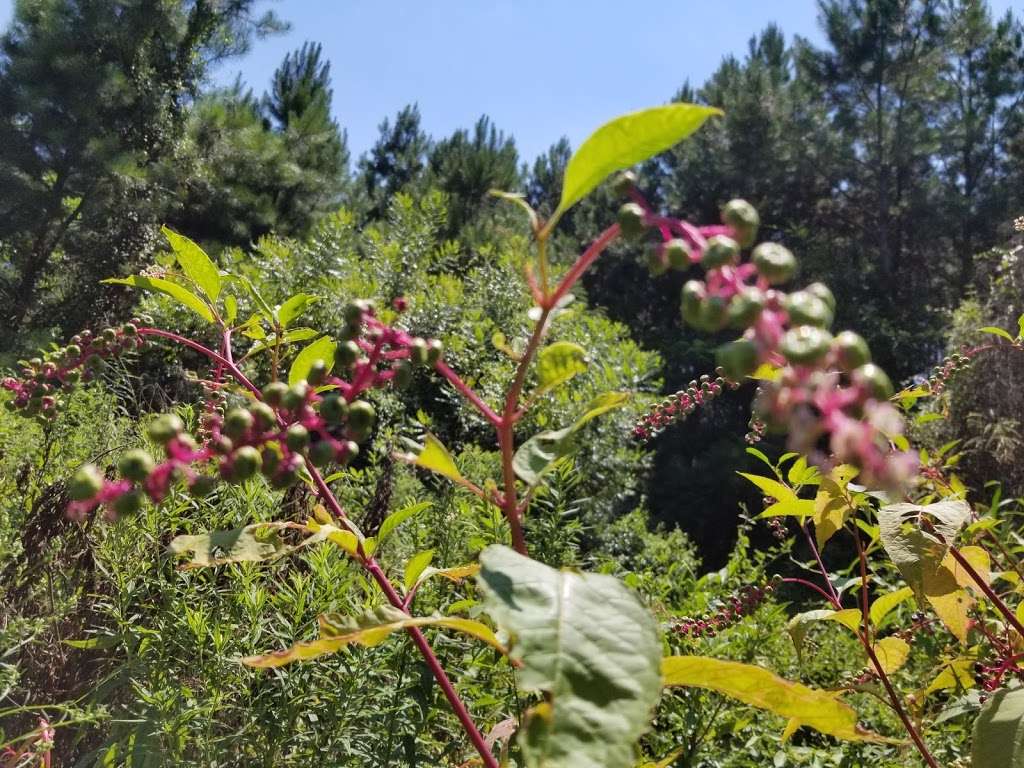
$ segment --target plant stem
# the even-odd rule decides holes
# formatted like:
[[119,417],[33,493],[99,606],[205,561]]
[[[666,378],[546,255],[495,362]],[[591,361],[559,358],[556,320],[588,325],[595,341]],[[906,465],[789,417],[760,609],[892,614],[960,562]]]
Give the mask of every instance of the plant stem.
[[456,390],[480,411],[483,416],[496,426],[500,425],[501,417],[469,386],[442,360],[435,365],[436,370],[449,381]]
[[1020,636],[1024,638],[1024,626],[1004,602],[986,582],[956,547],[950,545],[949,552],[960,566],[970,575],[972,579]]
[[[486,768],[501,768],[436,656],[432,648],[419,628],[410,627],[406,629],[441,688],[451,707],[480,756]],[[260,391],[241,371],[234,363],[229,349],[225,355],[221,355],[198,343],[176,334],[152,328],[139,329],[139,334],[162,337],[178,342],[203,354],[226,369],[239,383],[247,388],[259,399],[261,395]],[[355,559],[374,579],[390,603],[408,615],[402,599],[375,559],[362,554]],[[320,498],[340,521],[348,522],[347,515],[317,469],[307,458],[305,462]],[[230,346],[230,334],[226,333],[224,341]]]

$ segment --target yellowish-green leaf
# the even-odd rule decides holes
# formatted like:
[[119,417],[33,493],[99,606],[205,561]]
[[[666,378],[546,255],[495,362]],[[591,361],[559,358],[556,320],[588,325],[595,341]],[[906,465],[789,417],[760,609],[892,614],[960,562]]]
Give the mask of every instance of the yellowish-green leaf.
[[335,361],[335,355],[337,347],[337,343],[327,336],[323,336],[301,350],[290,367],[288,378],[289,385],[293,385],[307,378],[316,360],[323,360],[329,372],[332,369]]
[[683,755],[686,750],[682,747],[673,751],[661,759],[655,762],[649,761],[639,764],[636,768],[670,768],[677,759]]
[[278,322],[282,327],[286,327],[296,318],[305,312],[317,299],[317,297],[303,293],[299,293],[286,300],[276,311],[276,318]]
[[161,293],[174,299],[183,306],[193,311],[208,322],[214,322],[214,316],[209,306],[199,297],[179,284],[160,278],[152,278],[138,275],[125,278],[109,278],[102,281],[103,283],[125,285]]
[[859,727],[856,711],[840,700],[837,693],[813,689],[796,682],[788,681],[763,668],[738,662],[698,656],[674,656],[663,659],[662,666],[663,683],[667,686],[694,687],[717,692],[745,703],[768,711],[837,738],[854,741],[883,741],[880,737]]
[[[738,472],[739,475],[745,478],[759,488],[764,494],[773,498],[781,502],[788,502],[797,500],[797,496],[793,490],[782,483],[770,478],[743,472]],[[813,514],[813,501],[809,512]]]
[[720,115],[721,111],[715,108],[691,104],[676,103],[652,108],[620,116],[597,129],[575,152],[566,167],[562,193],[555,219],[588,194],[613,173],[643,161],[669,148],[694,132],[712,115]]
[[307,529],[312,532],[317,540],[327,539],[342,549],[350,555],[357,556],[359,549],[360,538],[352,531],[340,528],[332,523],[321,523],[311,518],[306,522]]
[[[969,545],[959,548],[959,552],[978,574],[986,586],[990,584],[992,579],[991,570],[991,562],[989,554],[985,549],[974,545]],[[951,570],[957,583],[961,586],[969,589],[976,593],[983,594],[983,590],[960,564],[950,554],[944,560],[945,565]]]
[[935,613],[950,632],[963,643],[967,643],[967,634],[971,623],[969,614],[975,603],[974,599],[959,585],[952,569],[956,562],[947,554],[937,568],[926,567],[923,571],[923,590],[925,597]]
[[987,326],[979,329],[980,332],[991,334],[1001,337],[1012,343],[1015,341],[1014,337],[1007,331],[1001,328],[992,326]]
[[841,530],[847,519],[854,510],[847,493],[848,482],[858,473],[856,469],[846,465],[842,465],[833,469],[827,478],[822,478],[814,502],[814,512],[813,519],[817,544],[820,551],[837,531]]
[[888,674],[895,672],[905,664],[910,652],[910,647],[907,642],[900,638],[893,636],[882,639],[875,643],[873,649],[883,670]]
[[820,621],[830,621],[838,623],[846,627],[856,634],[859,632],[862,616],[861,612],[856,609],[845,609],[837,611],[830,609],[817,609],[795,614],[787,624],[787,630],[793,642],[799,656],[802,652],[804,640],[811,624]]
[[504,654],[505,649],[491,630],[481,622],[464,618],[436,616],[422,617],[412,617],[390,606],[384,606],[356,618],[334,614],[325,614],[320,617],[320,638],[309,642],[300,642],[285,650],[243,658],[241,662],[251,667],[266,668],[279,667],[295,661],[307,660],[334,653],[349,645],[356,644],[367,646],[377,645],[395,631],[412,627],[442,627],[462,632],[485,642]]
[[404,459],[415,465],[444,476],[454,481],[460,481],[463,477],[448,449],[432,434],[428,432],[425,436],[424,444],[421,450],[416,454],[404,455]]
[[275,523],[257,523],[234,529],[194,535],[179,535],[170,541],[169,550],[176,554],[190,555],[191,560],[180,567],[186,569],[209,567],[238,562],[257,562],[276,558],[297,548],[288,546],[281,539],[278,532],[284,525]]
[[542,349],[538,356],[537,365],[537,371],[539,382],[538,395],[549,391],[570,380],[577,375],[586,371],[588,366],[586,352],[580,345],[566,341],[558,341]]
[[905,601],[913,597],[913,591],[908,587],[904,587],[879,597],[870,605],[869,616],[872,625],[876,627],[880,626],[884,618],[899,605]]
[[221,291],[221,282],[219,270],[207,254],[192,240],[171,230],[165,226],[160,229],[169,242],[179,264],[186,275],[211,301],[216,301]]
[[228,294],[225,298],[225,315],[224,319],[227,324],[232,325],[237,318],[238,306],[237,300],[234,295]]
[[774,503],[765,508],[758,516],[758,518],[765,518],[783,516],[789,516],[808,517],[814,514],[815,509],[815,505],[814,501],[801,499],[794,497],[794,498]]
[[778,379],[781,373],[781,368],[771,363],[766,362],[761,364],[748,378],[760,381],[766,381],[770,382]]
[[434,553],[433,549],[420,552],[412,556],[407,563],[404,572],[404,578],[403,582],[407,592],[416,584],[424,570],[429,566],[433,559]]
[[379,543],[384,541],[400,525],[409,519],[421,513],[430,507],[432,503],[428,501],[424,501],[409,505],[387,516],[378,530],[376,538]]
[[974,669],[975,663],[974,659],[958,658],[945,663],[940,671],[924,691],[925,696],[935,692],[949,690],[967,690],[973,688],[975,684]]

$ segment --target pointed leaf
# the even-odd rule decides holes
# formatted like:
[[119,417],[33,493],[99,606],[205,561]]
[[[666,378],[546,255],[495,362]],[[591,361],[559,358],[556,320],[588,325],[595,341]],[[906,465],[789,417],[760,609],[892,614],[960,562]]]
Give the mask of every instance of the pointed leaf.
[[872,603],[869,610],[869,617],[872,625],[876,627],[880,626],[884,618],[894,609],[899,605],[913,596],[913,592],[908,586],[881,596]]
[[203,300],[187,289],[182,286],[167,280],[159,278],[151,278],[138,275],[125,278],[110,278],[100,281],[103,283],[125,285],[162,293],[174,299],[183,306],[193,311],[208,322],[214,322],[214,316],[210,308]]
[[211,301],[216,301],[221,291],[221,280],[219,270],[207,254],[192,240],[171,230],[165,226],[160,229],[169,242],[179,264],[184,272]]
[[323,359],[329,371],[333,368],[337,343],[327,336],[323,336],[301,350],[290,367],[288,378],[289,386],[306,379],[315,361]]
[[289,298],[277,309],[276,318],[282,327],[286,327],[296,318],[305,312],[311,304],[317,301],[317,297],[303,293],[299,293]]
[[213,531],[202,534],[176,536],[169,544],[170,552],[191,555],[190,561],[180,567],[185,569],[208,567],[237,562],[257,562],[274,558],[293,550],[283,542],[277,532],[281,525],[272,523],[259,523],[229,530]]
[[653,709],[659,698],[661,646],[654,617],[628,588],[610,576],[556,570],[499,545],[491,545],[481,555],[480,585],[487,611],[511,639],[510,657],[521,665],[517,674],[523,690],[544,694],[544,702],[532,709],[517,738],[527,768],[625,768],[633,764],[634,744],[647,727]]
[[[773,498],[780,502],[789,502],[796,501],[797,497],[794,491],[782,483],[767,477],[742,472],[738,472],[738,474],[757,486],[764,494]],[[810,510],[813,512],[813,503]]]
[[428,432],[425,435],[424,444],[417,454],[408,454],[401,457],[415,465],[444,476],[454,481],[460,481],[463,477],[448,449],[432,434]]
[[487,643],[504,654],[505,649],[487,626],[475,620],[440,616],[412,617],[391,606],[383,606],[356,618],[334,614],[325,614],[320,617],[321,636],[317,640],[297,643],[287,650],[242,658],[242,663],[252,667],[267,668],[279,667],[294,661],[307,660],[334,653],[351,644],[370,646],[377,645],[394,632],[405,628],[430,626],[449,628],[469,635]]
[[677,103],[652,108],[620,116],[597,129],[579,148],[570,159],[565,171],[561,199],[554,219],[591,192],[611,174],[643,161],[667,149],[696,131],[710,116],[723,114],[719,109],[697,105]]
[[580,345],[565,341],[561,341],[547,346],[539,353],[537,367],[539,382],[539,387],[536,394],[547,392],[568,381],[577,375],[587,370],[588,364],[585,351]]
[[376,538],[379,543],[384,541],[400,525],[407,520],[430,508],[433,502],[425,501],[415,503],[405,507],[387,516],[378,530]]
[[974,687],[975,683],[974,667],[976,662],[972,659],[958,658],[945,663],[942,669],[925,690],[923,695],[928,695],[934,692],[948,690],[967,690]]
[[1014,342],[1014,337],[1007,331],[998,327],[989,326],[978,329],[982,332],[998,336],[1004,338],[1012,343]]
[[415,583],[416,584],[424,570],[429,566],[433,559],[434,554],[434,550],[426,550],[412,556],[407,563],[404,572],[404,578],[403,582],[407,593]]
[[895,672],[905,664],[910,652],[910,647],[907,642],[900,638],[893,636],[882,639],[875,643],[873,649],[884,671],[888,674]]
[[797,722],[834,737],[854,741],[878,741],[883,739],[857,726],[857,712],[839,700],[838,694],[809,688],[799,683],[786,680],[763,668],[737,662],[698,656],[672,656],[662,660],[663,685],[693,687],[714,691]]

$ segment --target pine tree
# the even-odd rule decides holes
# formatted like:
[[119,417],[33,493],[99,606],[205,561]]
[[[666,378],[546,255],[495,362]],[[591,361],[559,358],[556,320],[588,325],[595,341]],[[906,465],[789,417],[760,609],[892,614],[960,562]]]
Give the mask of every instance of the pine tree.
[[379,125],[379,137],[367,155],[360,159],[360,186],[367,198],[370,218],[381,218],[391,197],[396,193],[420,181],[426,168],[429,139],[421,127],[421,120],[418,106],[414,104],[405,107],[397,114],[393,126],[387,118]]

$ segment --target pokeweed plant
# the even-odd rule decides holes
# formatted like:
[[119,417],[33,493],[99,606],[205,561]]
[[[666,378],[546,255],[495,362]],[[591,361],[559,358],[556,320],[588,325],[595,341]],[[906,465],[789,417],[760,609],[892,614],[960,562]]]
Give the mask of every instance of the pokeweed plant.
[[[628,392],[598,395],[572,424],[522,439],[516,428],[533,404],[586,369],[586,349],[567,341],[547,340],[578,282],[615,239],[660,236],[647,250],[652,273],[703,267],[704,277],[684,284],[680,308],[684,323],[704,332],[735,328],[740,337],[719,350],[718,378],[706,377],[653,409],[633,430],[642,441],[749,376],[760,380],[753,431],[784,430],[798,459],[783,477],[748,477],[774,500],[764,514],[797,518],[821,569],[824,586],[796,579],[829,600],[830,610],[794,618],[794,637],[808,620],[835,619],[857,634],[893,708],[926,763],[937,766],[923,738],[918,713],[909,713],[888,677],[906,656],[904,640],[878,636],[878,622],[912,594],[960,638],[966,637],[971,590],[978,590],[1000,614],[972,620],[998,654],[994,688],[1015,674],[1024,628],[994,588],[983,550],[954,545],[959,531],[972,525],[970,508],[961,500],[875,505],[877,498],[909,498],[919,458],[909,450],[891,384],[856,333],[830,333],[836,300],[822,283],[785,293],[797,270],[794,255],[779,242],[757,242],[759,218],[752,205],[737,199],[723,206],[721,223],[702,226],[654,211],[627,170],[615,182],[628,199],[608,228],[564,271],[548,260],[548,242],[561,216],[604,181],[682,140],[719,111],[702,105],[670,104],[619,117],[599,129],[574,154],[567,167],[559,206],[546,222],[516,193],[494,193],[522,207],[529,219],[537,256],[522,267],[534,304],[531,329],[501,403],[488,403],[445,362],[442,342],[415,336],[402,326],[403,300],[379,309],[368,299],[349,303],[337,338],[295,324],[317,298],[302,292],[272,307],[244,275],[225,273],[190,239],[165,229],[177,266],[107,281],[167,295],[207,323],[218,342],[211,345],[154,326],[145,316],[95,334],[83,331],[62,348],[24,362],[20,377],[4,379],[12,409],[47,422],[60,417],[63,392],[101,371],[106,359],[157,341],[180,345],[205,358],[204,411],[194,436],[173,413],[152,422],[148,435],[163,455],[133,449],[120,457],[116,479],[88,465],[69,480],[70,516],[125,516],[165,498],[174,483],[204,497],[219,483],[266,482],[278,490],[304,483],[319,499],[313,516],[305,522],[286,520],[175,538],[169,546],[196,567],[270,560],[319,542],[330,542],[351,558],[380,590],[380,605],[362,615],[323,614],[318,638],[240,660],[253,668],[275,668],[408,632],[478,756],[469,761],[496,768],[495,743],[518,731],[516,746],[525,766],[615,768],[637,764],[636,743],[647,728],[664,686],[685,686],[715,691],[786,717],[785,739],[803,725],[845,740],[899,742],[864,729],[840,691],[814,689],[755,666],[697,655],[665,657],[656,619],[631,590],[612,576],[556,570],[529,558],[523,522],[536,491],[571,453],[575,437],[590,421],[626,403]],[[499,479],[467,477],[434,434],[396,458],[440,475],[502,512],[511,546],[496,542],[481,551],[478,563],[435,569],[429,551],[415,554],[405,564],[379,562],[378,543],[417,508],[395,511],[371,537],[361,531],[330,490],[375,431],[374,390],[406,386],[416,369],[434,372],[458,392],[492,427],[502,460]],[[486,644],[512,664],[519,689],[534,702],[521,721],[498,722],[485,737],[432,648],[424,629],[461,632]],[[461,616],[416,614],[415,599],[421,584],[436,577],[457,582],[475,576],[491,623]],[[978,718],[975,767],[1017,738],[1021,694],[1004,686]],[[852,533],[859,552],[861,607],[846,609],[819,552],[839,529]],[[867,556],[880,542],[909,583],[908,589],[868,602]],[[739,596],[725,627],[766,595],[759,591]],[[239,317],[239,295],[256,307],[246,320]],[[948,665],[956,685],[962,658]],[[261,352],[270,365],[255,366]]]

